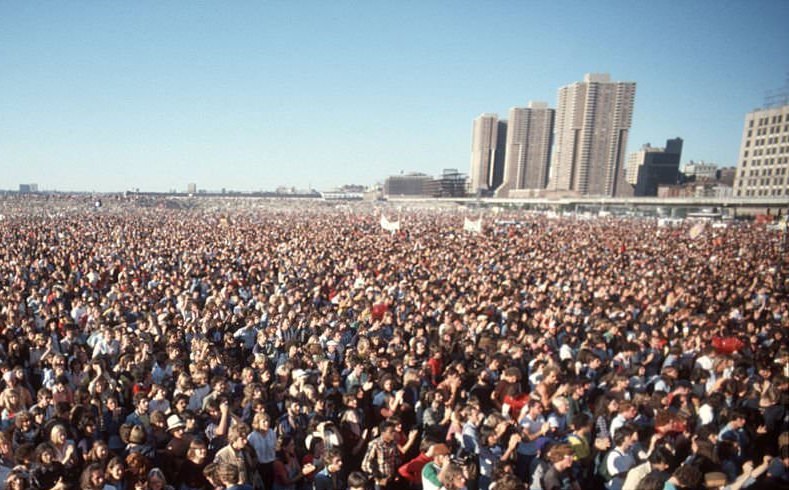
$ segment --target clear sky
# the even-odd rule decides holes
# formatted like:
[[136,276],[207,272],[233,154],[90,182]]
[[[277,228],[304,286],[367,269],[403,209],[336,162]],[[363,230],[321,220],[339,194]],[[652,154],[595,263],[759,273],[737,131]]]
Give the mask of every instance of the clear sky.
[[614,80],[638,82],[629,152],[648,142],[659,147],[676,135],[686,140],[682,160],[705,160],[729,167],[736,164],[745,113],[763,105],[765,91],[783,87],[789,74],[789,0],[566,1],[436,1],[426,0],[286,1],[44,1],[0,0],[0,189],[16,189],[19,183],[38,183],[41,189],[113,191],[185,189],[190,181],[204,189],[271,190],[281,185],[324,190],[346,183],[372,184],[404,170],[438,174],[444,168],[469,169],[472,119],[485,111],[505,117],[510,107],[541,99],[555,107],[558,87],[581,80],[586,72],[609,72]]

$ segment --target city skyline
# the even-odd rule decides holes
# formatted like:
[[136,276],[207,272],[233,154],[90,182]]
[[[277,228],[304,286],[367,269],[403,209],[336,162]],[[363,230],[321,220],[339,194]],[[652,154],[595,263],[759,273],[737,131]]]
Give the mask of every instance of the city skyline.
[[307,2],[297,5],[242,2],[221,6],[197,3],[73,4],[40,5],[20,2],[0,3],[0,169],[0,189],[16,189],[20,183],[37,183],[40,189],[113,192],[137,188],[154,191],[185,188],[192,181],[201,189],[265,190],[286,187],[327,189],[349,183],[372,184],[403,171],[438,175],[444,168],[469,168],[469,122],[485,111],[502,115],[535,99],[556,107],[556,91],[587,73],[605,72],[639,86],[626,152],[678,135],[684,139],[683,160],[713,161],[722,166],[736,166],[745,114],[762,106],[765,93],[786,83],[789,3],[778,0],[743,3],[701,0],[697,2],[670,1],[640,5],[618,0],[595,6],[580,1],[549,5],[524,2],[483,5],[474,2],[402,4],[354,4]]

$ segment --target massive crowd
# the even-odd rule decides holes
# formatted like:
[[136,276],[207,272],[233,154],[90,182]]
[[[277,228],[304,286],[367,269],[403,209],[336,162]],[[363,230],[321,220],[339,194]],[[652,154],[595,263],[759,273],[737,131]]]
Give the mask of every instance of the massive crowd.
[[113,490],[157,489],[374,490],[437,490],[789,488],[789,421],[786,410],[789,376],[787,266],[783,261],[780,232],[753,225],[659,228],[654,220],[548,218],[535,214],[486,215],[483,233],[464,233],[462,213],[429,211],[400,212],[401,231],[383,232],[373,207],[264,205],[257,209],[180,209],[120,200],[95,210],[80,202],[27,202],[0,200],[0,485],[7,488]]

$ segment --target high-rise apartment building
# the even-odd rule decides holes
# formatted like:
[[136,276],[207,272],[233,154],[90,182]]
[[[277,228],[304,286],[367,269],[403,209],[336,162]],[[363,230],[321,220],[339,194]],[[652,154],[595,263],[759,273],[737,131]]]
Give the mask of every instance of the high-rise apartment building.
[[628,133],[631,125],[636,86],[635,82],[611,82],[609,74],[586,74],[583,82],[577,82],[559,89],[555,124],[551,174],[549,188],[556,191],[571,191],[584,195],[618,196],[629,195],[633,188],[626,182],[624,164]]
[[486,192],[490,189],[493,182],[497,149],[499,122],[497,114],[485,113],[476,118],[473,123],[471,166],[469,175],[470,179],[470,192],[474,194],[481,192]]
[[734,197],[760,197],[789,196],[789,104],[779,107],[767,108],[754,111],[746,115],[733,192]]
[[548,107],[546,102],[530,102],[526,108],[518,107],[510,109],[506,138],[506,148],[504,162],[503,182],[496,189],[496,197],[507,197],[511,191],[522,189],[544,189],[547,185],[551,151],[555,110]]

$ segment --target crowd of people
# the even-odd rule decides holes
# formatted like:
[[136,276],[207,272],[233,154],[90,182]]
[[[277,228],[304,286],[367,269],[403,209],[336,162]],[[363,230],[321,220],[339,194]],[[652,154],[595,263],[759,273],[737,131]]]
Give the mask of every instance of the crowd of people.
[[27,203],[5,198],[0,206],[0,486],[11,489],[136,490],[140,489],[391,490],[608,490],[789,488],[789,348],[789,285],[781,232],[754,225],[659,227],[656,220],[555,218],[525,212],[484,216],[482,233],[463,232],[463,215],[456,211],[402,211],[397,232],[382,231],[379,211],[372,206],[261,206],[255,209],[175,209],[119,199],[97,207],[55,201]]

